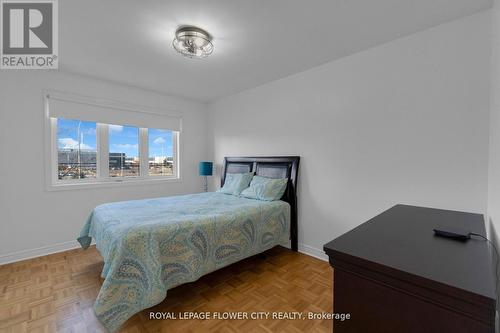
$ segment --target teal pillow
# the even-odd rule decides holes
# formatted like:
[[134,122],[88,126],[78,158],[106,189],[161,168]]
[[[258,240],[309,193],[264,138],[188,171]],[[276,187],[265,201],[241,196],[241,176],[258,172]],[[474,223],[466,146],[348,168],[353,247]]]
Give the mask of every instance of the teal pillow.
[[288,182],[288,178],[278,179],[269,178],[258,176],[254,176],[251,182],[249,187],[245,189],[241,193],[242,197],[267,201],[271,201],[280,200],[284,193]]
[[216,192],[235,195],[240,195],[241,192],[248,187],[253,177],[253,173],[243,173],[235,174],[228,173],[226,176],[223,187]]

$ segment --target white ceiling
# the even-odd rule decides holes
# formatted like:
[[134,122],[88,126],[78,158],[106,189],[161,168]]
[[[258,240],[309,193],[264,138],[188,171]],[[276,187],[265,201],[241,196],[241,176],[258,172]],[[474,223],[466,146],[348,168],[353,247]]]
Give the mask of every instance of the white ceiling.
[[[492,0],[245,0],[84,0],[64,0],[59,2],[60,20],[60,69],[203,101],[209,101],[283,77],[432,26],[489,8]],[[199,60],[182,57],[173,50],[171,44],[176,27],[187,24],[199,26],[214,36],[214,53],[208,58]]]

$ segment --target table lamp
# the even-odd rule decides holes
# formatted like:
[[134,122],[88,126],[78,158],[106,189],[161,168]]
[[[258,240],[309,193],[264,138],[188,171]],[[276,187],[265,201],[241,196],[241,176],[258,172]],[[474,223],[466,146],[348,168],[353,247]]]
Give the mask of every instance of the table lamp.
[[213,172],[213,163],[211,162],[203,161],[199,163],[199,174],[200,176],[204,176],[204,188],[205,192],[208,192],[208,183],[207,176],[212,176]]

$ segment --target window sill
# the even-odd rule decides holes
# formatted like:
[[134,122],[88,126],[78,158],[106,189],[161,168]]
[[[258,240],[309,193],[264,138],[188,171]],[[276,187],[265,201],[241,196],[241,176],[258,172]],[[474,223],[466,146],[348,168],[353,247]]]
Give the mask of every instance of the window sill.
[[47,191],[59,191],[70,190],[89,189],[111,187],[138,186],[136,185],[152,185],[160,183],[181,183],[181,177],[167,177],[163,178],[157,177],[150,177],[152,178],[147,178],[119,179],[115,179],[103,181],[85,181],[79,182],[61,183],[63,182],[49,184],[45,187]]

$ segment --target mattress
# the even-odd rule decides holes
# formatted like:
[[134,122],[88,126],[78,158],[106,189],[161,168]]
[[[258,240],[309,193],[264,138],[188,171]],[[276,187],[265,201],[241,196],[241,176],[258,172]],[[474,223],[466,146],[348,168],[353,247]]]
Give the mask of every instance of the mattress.
[[162,302],[167,294],[167,290],[184,283],[194,281],[206,274],[245,258],[262,252],[287,241],[290,234],[290,207],[288,203],[281,201],[268,202],[238,197],[220,193],[202,193],[197,194],[103,204],[95,208],[88,218],[78,239],[83,248],[87,248],[93,239],[105,262],[101,276],[105,279],[94,305],[95,314],[109,331],[115,331],[129,318],[136,313]]

